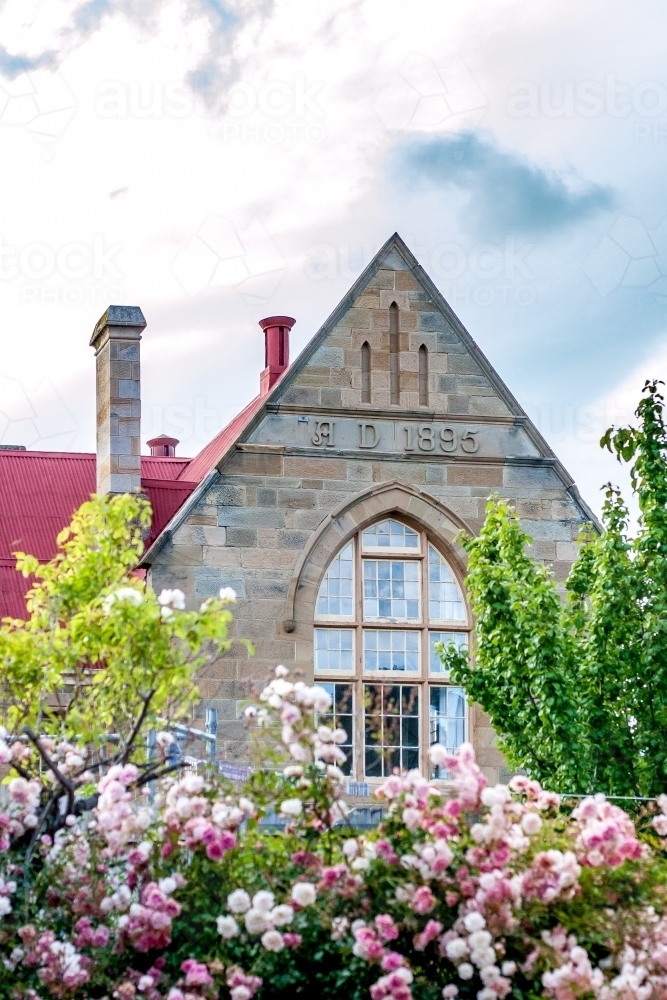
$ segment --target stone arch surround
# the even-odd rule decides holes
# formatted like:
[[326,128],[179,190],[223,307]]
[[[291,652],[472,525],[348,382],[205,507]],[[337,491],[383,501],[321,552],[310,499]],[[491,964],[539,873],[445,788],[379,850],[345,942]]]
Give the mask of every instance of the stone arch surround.
[[[313,632],[317,592],[326,568],[339,549],[359,530],[384,516],[395,516],[417,528],[423,528],[448,561],[460,583],[467,603],[467,596],[464,584],[467,561],[465,552],[454,540],[461,530],[474,533],[466,522],[425,490],[394,480],[373,486],[348,498],[328,515],[313,532],[294,569],[286,603],[285,631],[295,634],[295,661],[293,665],[299,674],[312,683],[313,661]],[[509,780],[509,772],[495,744],[495,734],[486,715],[478,705],[470,705],[469,738],[475,747],[478,761],[488,780],[493,784],[500,780]]]
[[418,528],[423,528],[448,560],[465,593],[464,581],[466,564],[465,551],[453,540],[462,529],[472,534],[471,528],[440,501],[423,490],[395,480],[376,485],[347,499],[330,513],[313,533],[295,568],[287,596],[285,630],[294,632],[300,651],[299,660],[306,657],[312,661],[312,633],[317,593],[326,568],[339,549],[359,530],[379,519],[393,515]]

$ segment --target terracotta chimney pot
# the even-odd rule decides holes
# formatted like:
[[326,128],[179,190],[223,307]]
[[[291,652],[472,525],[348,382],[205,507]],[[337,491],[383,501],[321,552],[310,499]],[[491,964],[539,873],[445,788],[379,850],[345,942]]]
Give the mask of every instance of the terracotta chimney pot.
[[259,321],[260,327],[264,330],[265,338],[265,367],[260,376],[260,395],[265,396],[289,366],[289,333],[296,321],[293,317],[281,315],[266,318]]

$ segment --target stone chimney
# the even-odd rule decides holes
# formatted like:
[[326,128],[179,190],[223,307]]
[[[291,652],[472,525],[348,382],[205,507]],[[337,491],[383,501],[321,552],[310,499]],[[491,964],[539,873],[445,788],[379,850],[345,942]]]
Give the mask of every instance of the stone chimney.
[[178,439],[165,435],[160,435],[146,442],[150,449],[152,457],[175,457],[176,452],[176,448],[179,443]]
[[296,321],[291,317],[279,315],[266,318],[259,321],[260,327],[264,330],[265,338],[265,367],[260,376],[260,395],[264,396],[269,392],[275,383],[289,366],[289,333]]
[[96,324],[90,343],[95,349],[96,365],[97,461],[97,493],[102,494],[141,493],[141,456],[140,433],[141,400],[140,391],[140,339],[146,323],[140,307],[111,305]]

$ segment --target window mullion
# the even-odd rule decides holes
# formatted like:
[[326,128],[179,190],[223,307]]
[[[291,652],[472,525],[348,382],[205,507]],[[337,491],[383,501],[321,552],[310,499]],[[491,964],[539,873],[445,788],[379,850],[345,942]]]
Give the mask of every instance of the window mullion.
[[429,655],[429,583],[428,538],[423,530],[421,536],[421,545],[424,556],[422,564],[421,585],[422,608],[421,651],[422,656],[421,665],[420,732],[420,766],[423,774],[428,777],[429,709],[428,699]]
[[354,540],[355,574],[355,585],[354,589],[356,618],[355,637],[355,720],[356,760],[354,766],[356,780],[365,780],[365,751],[364,714],[363,701],[364,695],[363,680],[363,569],[361,551],[361,534],[357,533]]

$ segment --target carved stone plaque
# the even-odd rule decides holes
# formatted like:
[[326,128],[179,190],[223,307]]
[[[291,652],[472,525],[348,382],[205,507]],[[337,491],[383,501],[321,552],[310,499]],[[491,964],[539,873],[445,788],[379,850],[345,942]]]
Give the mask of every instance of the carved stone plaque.
[[251,443],[271,445],[279,444],[291,449],[318,450],[324,453],[357,452],[361,455],[386,454],[444,458],[448,456],[484,458],[523,457],[538,457],[540,453],[521,425],[476,423],[473,417],[449,422],[445,420],[423,421],[397,418],[372,420],[355,417],[298,416],[292,413],[270,413],[251,436]]

